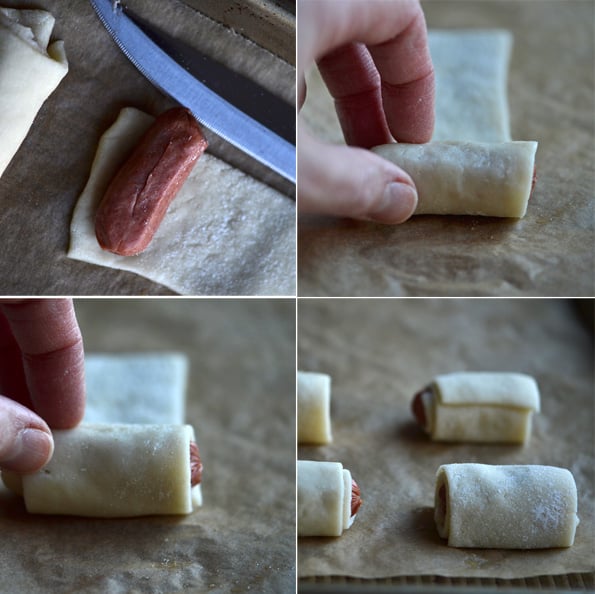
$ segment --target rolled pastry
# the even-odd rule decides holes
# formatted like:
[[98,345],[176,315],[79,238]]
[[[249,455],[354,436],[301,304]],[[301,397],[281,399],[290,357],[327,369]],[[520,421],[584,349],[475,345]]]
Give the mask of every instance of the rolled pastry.
[[433,380],[432,384],[416,394],[412,402],[413,413],[419,423],[433,440],[455,442],[479,442],[526,443],[530,437],[533,412],[540,412],[540,398],[537,384],[531,376],[517,373],[458,372],[438,376]]
[[461,547],[522,549],[562,547],[572,546],[579,521],[577,514],[577,493],[574,478],[568,470],[549,466],[525,465],[494,466],[482,464],[444,464],[437,471],[435,495],[435,523],[440,536],[448,540],[448,546]]
[[19,10],[0,7],[0,176],[1,176],[26,136],[40,108],[69,70],[62,41],[58,41],[48,44],[55,20],[51,14],[42,10]]
[[404,169],[414,181],[418,192],[418,204],[414,214],[463,215],[477,215],[520,218],[525,215],[533,184],[537,141],[522,141],[499,143],[486,143],[457,141],[449,142],[444,141],[425,144],[413,144],[397,143],[378,146],[371,150]]
[[193,428],[188,425],[159,425],[83,424],[73,430],[54,430],[54,454],[49,463],[41,470],[34,474],[19,476],[12,473],[3,473],[3,480],[8,487],[23,496],[27,511],[31,513],[72,515],[94,517],[127,517],[149,515],[190,514],[194,505],[202,505],[200,485],[202,467],[195,442]]
[[337,462],[302,461],[298,460],[297,474],[298,490],[298,536],[339,536],[352,525],[361,504],[360,491],[358,486],[352,478],[349,470],[343,468],[342,464]]
[[329,375],[319,373],[298,371],[297,384],[297,393],[298,405],[297,409],[298,429],[298,443],[326,444],[332,441],[330,414],[330,393],[331,379]]

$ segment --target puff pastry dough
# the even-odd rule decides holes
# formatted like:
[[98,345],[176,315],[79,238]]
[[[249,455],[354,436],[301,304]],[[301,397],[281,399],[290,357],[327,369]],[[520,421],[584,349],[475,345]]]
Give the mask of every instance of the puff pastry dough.
[[298,460],[297,467],[298,536],[339,536],[352,525],[361,501],[359,497],[359,489],[352,479],[350,471],[343,468],[341,463],[335,462]]
[[435,495],[435,522],[440,536],[448,540],[448,545],[455,547],[530,549],[572,546],[579,521],[577,514],[577,493],[574,479],[569,470],[548,466],[525,465],[495,466],[471,463],[467,464],[449,464],[441,466],[437,473]]
[[85,358],[86,402],[84,421],[90,423],[184,424],[185,420],[186,390],[188,370],[188,358],[182,353],[166,352],[109,354],[105,353],[88,353]]
[[510,31],[496,29],[488,30],[445,30],[435,29],[428,32],[428,41],[435,73],[436,94],[435,98],[436,120],[432,141],[458,141],[500,143],[511,141],[507,89],[508,70],[513,41]]
[[188,425],[161,425],[83,424],[73,430],[57,430],[53,432],[55,447],[53,457],[43,469],[33,474],[19,476],[12,473],[3,473],[3,479],[9,488],[22,495],[29,513],[73,515],[93,517],[127,517],[149,515],[190,514],[194,505],[202,505],[200,484],[191,487],[190,443],[195,441],[193,428]]
[[413,178],[418,190],[418,206],[414,214],[459,215],[478,215],[498,217],[522,218],[526,213],[535,175],[535,160],[537,141],[511,142],[509,115],[506,89],[508,68],[513,38],[509,32],[500,30],[482,31],[451,31],[435,30],[429,32],[429,44],[436,75],[436,122],[432,141],[424,145],[391,144],[371,149],[402,168]]
[[463,215],[478,215],[500,217],[522,218],[526,212],[533,184],[537,141],[499,143],[461,142],[443,142],[415,144],[396,143],[375,147],[373,151],[398,165],[408,173],[415,183],[418,193],[418,204],[414,214]]
[[95,236],[95,215],[97,207],[111,179],[154,120],[150,115],[133,108],[123,108],[116,121],[104,134],[99,143],[88,181],[76,205],[71,222],[68,257],[108,267],[130,271],[162,284],[181,294],[192,295],[214,294],[219,295],[295,295],[295,203],[279,192],[208,153],[204,154],[176,196],[149,247],[138,256],[122,257],[101,249]]
[[532,376],[516,373],[468,372],[459,372],[437,376],[429,387],[417,394],[413,401],[413,410],[418,421],[433,440],[441,441],[525,443],[530,439],[532,414],[540,411],[540,398],[537,384]]
[[1,176],[24,140],[41,106],[58,85],[69,70],[62,40],[49,43],[55,20],[51,13],[41,10],[20,10],[0,7],[0,176]]
[[330,397],[331,379],[329,375],[320,373],[298,371],[297,378],[297,399],[298,443],[325,444],[330,443],[332,439],[330,413]]

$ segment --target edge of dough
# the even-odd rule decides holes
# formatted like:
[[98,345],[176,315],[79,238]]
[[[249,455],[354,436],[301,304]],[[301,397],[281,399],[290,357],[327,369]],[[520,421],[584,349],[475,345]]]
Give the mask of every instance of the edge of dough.
[[324,445],[332,442],[332,426],[330,414],[331,394],[331,387],[332,379],[330,375],[323,373],[302,371],[298,370],[297,375],[297,433],[298,443],[318,445]]

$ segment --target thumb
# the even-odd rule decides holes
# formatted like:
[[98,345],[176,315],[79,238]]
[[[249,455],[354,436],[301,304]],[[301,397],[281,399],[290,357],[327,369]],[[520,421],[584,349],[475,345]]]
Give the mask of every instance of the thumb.
[[311,212],[393,224],[405,221],[412,215],[417,204],[417,193],[414,183],[407,173],[395,165],[368,150],[340,145],[333,145],[322,143],[303,130],[299,132],[298,179],[298,207],[302,213]]
[[0,395],[0,468],[20,473],[28,473],[37,471],[47,463],[53,454],[53,440],[50,430],[45,422],[33,412],[16,402]]

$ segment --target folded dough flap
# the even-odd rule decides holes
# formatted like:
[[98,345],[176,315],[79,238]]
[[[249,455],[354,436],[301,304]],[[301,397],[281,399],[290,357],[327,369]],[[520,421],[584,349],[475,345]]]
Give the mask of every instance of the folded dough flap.
[[[54,45],[59,44],[63,46],[62,42],[56,42],[50,45],[50,38],[55,23],[55,19],[51,13],[43,10],[13,9],[0,7],[0,26],[5,28],[25,43],[37,51],[46,54],[53,54],[50,50]],[[55,55],[51,56],[58,61],[66,63],[65,57],[62,50],[58,55],[62,57],[60,59]]]
[[45,11],[31,10],[0,9],[0,110],[0,176],[2,175],[28,133],[31,126],[44,102],[55,89],[68,71],[68,65],[62,41],[57,41],[48,46],[49,40],[54,24],[54,17]]
[[374,147],[373,152],[398,165],[408,173],[416,184],[418,195],[418,204],[414,214],[469,215],[520,218],[525,215],[533,184],[537,145],[536,141],[487,142],[441,141],[422,144],[393,143]]
[[540,398],[538,386],[534,378],[528,375],[519,373],[493,372],[461,372],[436,376],[432,384],[433,390],[440,404],[448,406],[467,406],[473,404],[518,408],[536,412],[540,411]]
[[200,485],[193,488],[191,484],[190,444],[194,439],[194,429],[188,425],[131,425],[83,424],[74,429],[54,431],[55,450],[51,461],[39,472],[22,477],[22,490],[27,510],[32,513],[76,515],[94,517],[127,517],[147,515],[188,514],[193,510],[193,502],[200,503]]

